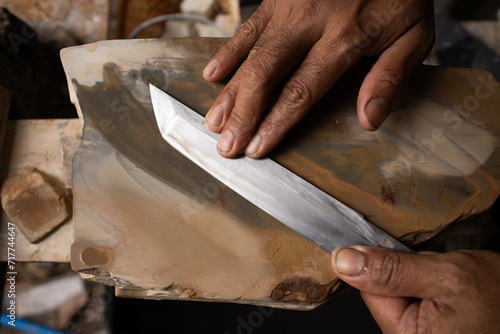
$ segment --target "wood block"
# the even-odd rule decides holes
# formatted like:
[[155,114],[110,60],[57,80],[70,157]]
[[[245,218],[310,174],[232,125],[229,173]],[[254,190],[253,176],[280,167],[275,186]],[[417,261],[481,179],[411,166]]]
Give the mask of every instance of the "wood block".
[[23,167],[8,174],[2,183],[1,194],[1,199],[2,207],[10,219],[22,232],[27,239],[32,243],[36,242],[48,234],[57,226],[66,220],[69,216],[71,212],[71,205],[64,191],[49,177],[40,172],[38,169],[31,167]]
[[[70,162],[64,162],[60,141],[70,141],[69,137],[76,141],[80,137],[82,124],[79,119],[52,119],[50,120],[17,120],[8,122],[5,138],[5,144],[0,161],[0,171],[3,176],[10,172],[17,170],[26,166],[33,166],[57,182],[59,188],[63,190],[71,188],[71,184],[66,183],[72,172],[63,166],[71,166]],[[73,241],[73,219],[69,220],[55,228],[51,233],[37,243],[30,243],[19,229],[16,238],[16,261],[63,262],[70,262],[70,248]],[[9,217],[3,211],[0,220],[0,237],[7,237]],[[0,261],[5,261],[7,254],[7,243],[0,243]],[[72,153],[66,151],[65,158],[71,161]],[[71,197],[69,191],[66,196]]]
[[[73,159],[75,242],[72,248],[72,267],[85,278],[120,287],[120,293],[138,297],[227,301],[306,309],[314,308],[329,297],[339,284],[330,269],[330,255],[287,228],[197,167],[163,141],[154,118],[148,88],[151,82],[203,115],[207,111],[222,88],[224,83],[207,83],[201,76],[202,69],[225,40],[219,39],[162,40],[109,41],[62,50],[61,56],[68,78],[72,99],[84,121],[83,141]],[[430,67],[422,67],[414,80],[409,84],[383,127],[376,132],[366,132],[358,126],[355,109],[357,93],[364,72],[358,67],[339,82],[328,95],[270,156],[279,163],[360,212],[369,220],[393,235],[414,244],[427,239],[454,221],[483,212],[490,207],[500,191],[499,150],[500,118],[497,111],[500,100],[498,84],[484,71]]]

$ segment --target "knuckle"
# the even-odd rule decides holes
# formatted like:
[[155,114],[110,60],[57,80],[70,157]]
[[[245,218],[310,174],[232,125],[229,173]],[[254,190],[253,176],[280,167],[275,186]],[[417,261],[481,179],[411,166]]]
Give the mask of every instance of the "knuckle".
[[235,106],[231,113],[229,121],[232,128],[237,129],[236,133],[244,135],[253,127],[257,119],[256,115],[238,106]]
[[248,59],[250,59],[256,56],[259,52],[266,44],[272,37],[274,34],[274,30],[272,25],[268,25],[260,35],[254,44],[248,55]]
[[234,102],[236,98],[236,93],[231,89],[225,89],[219,96],[221,102],[228,106],[234,104]]
[[254,87],[259,86],[267,82],[269,77],[267,68],[268,68],[262,60],[255,59],[255,60],[249,62],[241,69],[242,73],[242,78],[248,86]]
[[309,22],[314,21],[316,17],[320,14],[322,9],[322,5],[320,1],[309,1],[302,9],[298,18],[298,22],[300,23],[305,22]]
[[240,43],[238,41],[236,37],[233,37],[231,40],[224,45],[222,47],[219,52],[220,54],[225,55],[232,55],[236,53],[239,48]]
[[242,24],[238,32],[238,35],[245,39],[256,39],[260,33],[260,29],[258,28],[258,24],[256,19],[252,18],[250,18]]
[[418,21],[420,17],[421,9],[414,10],[408,9],[409,10],[405,10],[404,14],[399,17],[399,21],[402,26],[403,29],[407,30],[414,26],[416,21]]
[[282,96],[282,101],[286,109],[287,108],[294,109],[302,106],[306,106],[312,104],[312,93],[310,89],[311,85],[309,85],[304,82],[306,80],[293,80],[286,85],[283,89]]
[[244,49],[257,40],[260,33],[258,26],[255,20],[249,19],[242,25],[237,33],[221,48],[221,52],[225,54],[233,55],[239,53],[243,49]]
[[402,260],[401,255],[397,252],[391,252],[387,251],[385,255],[376,258],[371,267],[372,276],[375,277],[383,289],[397,290],[401,284],[402,275],[401,274]]
[[228,107],[234,105],[235,100],[238,86],[235,84],[231,82],[229,82],[224,88],[218,96],[216,100],[217,103],[223,106],[227,106]]
[[330,36],[330,40],[329,44],[333,47],[337,44],[336,41],[344,41],[350,43],[361,44],[368,36],[364,33],[360,22],[356,21],[350,21],[348,22],[341,22],[343,23],[336,22],[329,24],[327,30],[327,35]]
[[388,68],[383,70],[380,76],[380,80],[383,82],[388,84],[394,88],[395,90],[400,91],[403,84],[405,80],[406,74],[402,69],[390,69]]
[[259,50],[259,46],[255,45],[250,51],[248,54],[248,55],[247,59],[251,59],[255,57],[258,54]]

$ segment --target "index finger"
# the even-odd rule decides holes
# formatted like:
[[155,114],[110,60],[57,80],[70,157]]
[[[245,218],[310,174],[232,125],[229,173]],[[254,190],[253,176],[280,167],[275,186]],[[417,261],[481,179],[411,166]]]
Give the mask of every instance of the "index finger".
[[232,72],[248,54],[263,32],[271,17],[271,12],[264,1],[256,10],[248,20],[243,23],[239,30],[211,59],[203,71],[204,78],[208,81],[217,81],[222,79]]
[[276,103],[260,124],[245,153],[252,158],[259,158],[265,156],[283,139],[290,129],[298,123],[313,106],[321,99],[337,80],[359,57],[347,57],[351,47],[340,40],[335,42],[328,38],[322,38],[311,48],[305,58],[289,80],[284,86]]

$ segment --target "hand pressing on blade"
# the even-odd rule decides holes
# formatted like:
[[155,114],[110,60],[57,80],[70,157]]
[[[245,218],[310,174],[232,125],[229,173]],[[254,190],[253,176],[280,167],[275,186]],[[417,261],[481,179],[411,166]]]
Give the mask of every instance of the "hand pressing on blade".
[[353,246],[336,249],[332,257],[332,269],[345,282],[361,291],[361,295],[376,321],[384,333],[498,333],[500,326],[500,284],[500,254],[488,251],[469,250],[446,253],[407,254],[376,247]]
[[[266,155],[307,112],[328,91],[341,75],[364,55],[380,55],[377,61],[365,78],[359,93],[357,105],[359,123],[366,130],[375,131],[383,122],[402,85],[429,53],[434,42],[434,17],[432,0],[265,0],[234,36],[218,51],[203,71],[204,78],[209,81],[218,81],[238,69],[216,100],[205,119],[207,127],[213,132],[222,132],[217,146],[220,154],[225,157],[235,157],[243,152],[250,157],[257,158]],[[286,78],[288,78],[276,102],[268,114],[263,114],[274,86]]]

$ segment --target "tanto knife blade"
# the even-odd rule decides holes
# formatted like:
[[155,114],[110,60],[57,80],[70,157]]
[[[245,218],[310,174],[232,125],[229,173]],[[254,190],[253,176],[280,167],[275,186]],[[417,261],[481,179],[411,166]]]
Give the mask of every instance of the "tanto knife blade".
[[208,130],[205,125],[203,117],[151,84],[150,90],[154,112],[161,133],[165,141],[196,164],[240,195],[296,232],[305,237],[331,254],[337,247],[351,245],[378,246],[411,253],[413,251],[388,234],[364,219],[360,214],[268,158],[258,159],[243,157],[232,159],[223,158],[216,151],[216,145],[219,135]]

